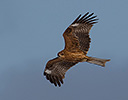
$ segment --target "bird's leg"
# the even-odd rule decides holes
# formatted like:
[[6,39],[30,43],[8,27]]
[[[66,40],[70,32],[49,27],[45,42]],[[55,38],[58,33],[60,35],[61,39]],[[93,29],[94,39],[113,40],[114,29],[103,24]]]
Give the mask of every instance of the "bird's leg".
[[105,67],[105,63],[108,61],[110,61],[110,59],[103,59],[92,57],[85,56],[87,57],[81,61],[84,62],[86,62],[91,63],[102,66],[103,67]]

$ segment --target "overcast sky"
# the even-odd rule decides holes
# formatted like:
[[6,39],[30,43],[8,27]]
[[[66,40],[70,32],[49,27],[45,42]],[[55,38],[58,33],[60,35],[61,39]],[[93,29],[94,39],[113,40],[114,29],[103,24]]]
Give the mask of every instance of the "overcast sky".
[[[0,100],[128,100],[128,45],[128,19],[128,0],[0,0]],[[72,68],[66,73],[66,77],[64,80],[64,84],[61,88],[55,87],[46,80],[42,73],[48,60],[54,58],[58,52],[64,48],[64,40],[62,36],[64,31],[80,13],[84,14],[88,11],[93,12],[97,15],[99,19],[99,23],[94,25],[94,26],[90,32],[91,41],[91,46],[87,56],[92,56],[100,58],[108,58],[112,60],[107,63],[105,68],[102,68],[96,65],[86,63],[86,62],[77,64],[76,66]]]

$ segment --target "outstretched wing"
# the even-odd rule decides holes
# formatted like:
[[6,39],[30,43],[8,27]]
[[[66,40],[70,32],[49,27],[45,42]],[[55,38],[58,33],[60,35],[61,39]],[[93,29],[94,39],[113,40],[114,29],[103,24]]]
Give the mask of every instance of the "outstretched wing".
[[89,32],[91,28],[93,25],[93,24],[98,23],[95,21],[99,19],[94,19],[98,16],[93,16],[94,13],[89,14],[89,12],[88,12],[83,16],[81,18],[81,14],[77,17],[73,23],[67,28],[63,35],[65,40],[65,49],[72,51],[77,50],[77,51],[80,50],[84,52],[86,54],[90,46],[90,42],[91,40],[89,36]]
[[48,80],[56,86],[57,86],[57,83],[60,88],[62,82],[63,85],[63,79],[65,76],[66,71],[71,67],[78,63],[79,62],[71,62],[63,60],[61,57],[56,57],[58,58],[55,58],[47,62],[46,67],[44,71],[44,75],[46,76],[47,80]]

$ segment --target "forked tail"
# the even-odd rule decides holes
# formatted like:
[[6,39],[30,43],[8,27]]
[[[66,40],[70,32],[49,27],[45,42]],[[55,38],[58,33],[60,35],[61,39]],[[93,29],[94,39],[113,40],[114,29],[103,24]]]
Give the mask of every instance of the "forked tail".
[[105,67],[105,63],[108,61],[110,61],[110,59],[103,59],[92,57],[87,57],[87,58],[82,60],[82,62],[86,62],[91,63],[102,66],[103,67]]

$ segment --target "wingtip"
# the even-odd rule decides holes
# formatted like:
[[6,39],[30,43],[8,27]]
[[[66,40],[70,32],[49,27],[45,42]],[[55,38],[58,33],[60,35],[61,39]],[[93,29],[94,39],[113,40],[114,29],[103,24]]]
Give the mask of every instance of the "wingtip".
[[98,20],[100,19],[93,19],[97,17],[96,15],[94,16],[93,17],[94,13],[90,13],[90,15],[88,11],[87,13],[85,13],[81,18],[81,14],[78,16],[72,24],[79,23],[86,23],[93,24],[98,23],[93,21]]
[[74,20],[72,24],[76,23],[79,19],[81,16],[81,14],[79,14],[79,16]]
[[60,88],[62,84],[64,84],[63,80],[61,76],[55,76],[48,74],[44,72],[44,76],[45,74],[47,81],[48,79],[50,83],[51,81],[52,85],[53,83],[55,87],[59,86]]
[[43,72],[43,75],[46,76],[46,72]]

